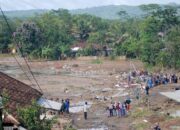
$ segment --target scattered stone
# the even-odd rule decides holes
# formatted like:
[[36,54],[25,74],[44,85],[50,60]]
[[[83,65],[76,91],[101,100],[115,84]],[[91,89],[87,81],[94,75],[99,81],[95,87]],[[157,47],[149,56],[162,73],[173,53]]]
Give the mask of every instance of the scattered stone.
[[101,91],[103,92],[107,92],[113,90],[110,88],[105,88]]
[[72,67],[79,67],[79,65],[77,64],[73,64]]
[[148,121],[144,119],[145,120],[143,120],[146,124]]
[[161,107],[157,107],[152,109],[153,111],[157,111],[161,110]]
[[66,93],[70,92],[69,91],[67,88],[63,91]]
[[177,90],[175,91],[180,90],[180,87],[176,87],[175,90]]

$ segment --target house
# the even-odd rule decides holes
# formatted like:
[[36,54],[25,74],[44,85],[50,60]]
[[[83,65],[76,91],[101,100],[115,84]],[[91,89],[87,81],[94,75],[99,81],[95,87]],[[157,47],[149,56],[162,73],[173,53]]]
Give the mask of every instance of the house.
[[[42,96],[43,94],[37,90],[5,74],[1,72],[0,73],[0,94],[5,93],[8,95],[8,101],[4,108],[8,109],[8,113],[4,114],[2,118],[3,118],[3,122],[4,130],[13,130],[14,125],[15,126],[18,126],[18,130],[26,130],[20,126],[19,127],[20,122],[18,122],[17,109],[20,108],[31,105],[32,101],[32,100],[36,100],[38,104],[48,110],[59,111],[60,107],[61,107],[61,103],[43,98]],[[70,112],[75,113],[82,111],[83,111],[83,108],[84,102],[81,103],[73,105],[70,106]],[[92,103],[91,105],[90,103],[88,107],[91,107]]]
[[106,45],[101,45],[96,43],[92,43],[80,42],[81,43],[77,43],[71,46],[72,57],[75,57],[77,52],[81,50],[88,49],[86,48],[91,48],[92,54],[90,55],[97,56],[103,56],[101,55],[106,56],[108,56],[112,54],[113,50],[114,49],[110,48]]
[[[14,120],[18,120],[17,113],[17,109],[20,108],[30,105],[31,105],[33,99],[34,100],[38,100],[42,95],[42,93],[35,89],[7,75],[1,72],[0,73],[0,94],[4,93],[7,94],[8,100],[7,104],[3,107],[8,109],[8,113],[12,114],[7,116],[10,117],[11,120],[10,121]],[[4,121],[7,122],[7,120]],[[7,119],[6,117],[5,119]]]

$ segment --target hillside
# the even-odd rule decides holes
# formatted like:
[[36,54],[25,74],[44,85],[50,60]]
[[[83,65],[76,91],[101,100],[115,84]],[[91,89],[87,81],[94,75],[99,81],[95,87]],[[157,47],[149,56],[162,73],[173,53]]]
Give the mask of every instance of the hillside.
[[19,18],[26,18],[31,17],[37,14],[42,14],[48,11],[49,10],[44,10],[38,9],[40,10],[26,10],[12,11],[5,11],[6,16],[12,18],[16,17]]
[[[107,5],[109,6],[104,6],[96,7],[81,9],[69,10],[71,14],[88,14],[92,15],[106,19],[119,19],[118,12],[121,11],[126,11],[127,15],[131,17],[141,17],[144,13],[140,8],[139,6],[135,6],[121,5]],[[6,11],[5,14],[9,17],[27,18],[33,16],[37,14],[41,14],[47,12],[48,12],[48,10],[44,10],[41,9],[37,10],[29,10],[11,11]],[[174,3],[171,3],[167,5],[175,6],[179,6],[178,5]],[[166,5],[162,5],[160,6],[164,6]]]
[[97,16],[102,18],[109,19],[119,19],[119,17],[117,13],[120,11],[126,11],[129,16],[138,17],[142,15],[143,15],[143,13],[141,9],[137,6],[133,6],[121,5],[108,5],[110,6],[105,6],[97,7],[82,9],[73,10],[69,11],[73,14],[88,14]]
[[[70,13],[73,14],[88,14],[100,17],[106,19],[117,19],[120,17],[116,14],[120,11],[126,11],[130,17],[131,16],[138,17],[142,15],[143,13],[139,7],[137,6],[118,5],[108,5],[110,6],[105,6],[95,7],[83,9],[70,10]],[[37,14],[41,14],[46,12],[49,10],[42,10],[38,9],[40,10],[28,10],[12,11],[6,11],[5,14],[9,17],[27,18],[33,16]]]

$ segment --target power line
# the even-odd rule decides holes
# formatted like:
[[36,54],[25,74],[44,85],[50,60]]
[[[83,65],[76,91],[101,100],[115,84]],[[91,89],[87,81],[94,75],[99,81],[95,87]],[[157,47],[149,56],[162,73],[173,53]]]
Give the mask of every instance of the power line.
[[[27,65],[30,72],[34,80],[42,93],[43,93],[43,92],[36,79],[30,68],[29,64],[28,63],[24,57],[22,52],[18,44],[16,44],[18,49],[19,49],[20,52],[23,57],[24,60],[26,64]],[[12,28],[10,26],[4,13],[2,10],[1,6],[0,8],[1,12],[9,29],[11,33],[12,35],[13,33]],[[19,61],[18,64],[20,64]],[[16,60],[17,62],[17,59]],[[28,77],[28,79],[29,79],[29,78]]]
[[[40,89],[42,92],[42,89],[41,89],[39,84],[36,79],[33,73],[32,72],[30,65],[29,65],[27,60],[24,58],[25,61],[29,69],[30,73],[31,73],[33,78],[37,85]],[[39,9],[37,6],[25,0],[20,0],[24,2],[22,3],[24,3],[31,6],[35,9]],[[45,91],[45,90],[44,89],[44,91]]]
[[[26,76],[28,80],[29,80],[31,84],[33,84],[29,77],[28,76],[19,62],[15,56],[15,55],[11,53],[11,54],[15,60],[18,64],[20,68]],[[2,8],[0,6],[0,10],[4,18],[7,25],[11,33],[13,32],[8,22],[6,17],[4,17],[5,16],[3,10],[2,12]]]
[[28,80],[29,80],[32,85],[33,85],[33,83],[25,71],[22,66],[17,59],[15,55],[11,54],[14,58],[18,64],[20,68],[26,76]]
[[[20,53],[21,53],[22,56],[22,55],[25,62],[28,67],[29,70],[35,82],[35,81],[38,87],[38,86],[42,94],[43,94],[43,92],[40,86],[38,83],[32,71],[31,71],[31,69],[26,59],[24,58],[23,53],[21,52],[21,50],[18,44],[16,43],[17,47],[19,50]],[[1,14],[2,13],[3,17],[5,19],[5,21],[11,33],[13,34],[12,28],[10,26],[8,22],[7,19],[3,11],[2,11],[2,8],[0,7]],[[53,107],[47,102],[50,107]],[[18,62],[18,64],[20,64],[16,58],[16,61]],[[27,77],[28,77],[27,74],[25,73]],[[30,79],[28,78],[31,81]],[[20,66],[21,67],[21,66]],[[22,69],[23,70],[23,69]],[[24,72],[24,71],[23,71]]]
[[38,82],[37,81],[37,80],[34,75],[25,57],[24,59],[26,64],[34,80],[42,93],[43,93],[43,92]]

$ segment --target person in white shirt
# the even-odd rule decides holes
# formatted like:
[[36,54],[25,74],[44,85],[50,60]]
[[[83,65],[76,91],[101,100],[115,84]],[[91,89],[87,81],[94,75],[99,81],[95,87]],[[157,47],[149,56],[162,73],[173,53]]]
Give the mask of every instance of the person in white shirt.
[[87,120],[87,111],[88,107],[87,106],[87,102],[85,102],[83,110],[84,110],[84,119]]

